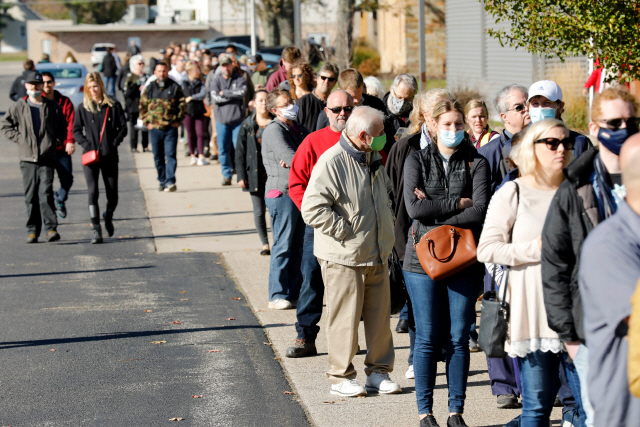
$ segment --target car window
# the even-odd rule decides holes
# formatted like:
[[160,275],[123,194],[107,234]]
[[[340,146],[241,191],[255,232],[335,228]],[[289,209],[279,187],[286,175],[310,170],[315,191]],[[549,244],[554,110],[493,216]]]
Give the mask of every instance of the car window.
[[37,68],[41,73],[45,71],[49,72],[53,75],[56,80],[61,79],[78,78],[82,78],[82,68],[71,68],[57,69],[53,69]]
[[103,46],[93,47],[94,52],[105,52],[107,49],[107,47]]

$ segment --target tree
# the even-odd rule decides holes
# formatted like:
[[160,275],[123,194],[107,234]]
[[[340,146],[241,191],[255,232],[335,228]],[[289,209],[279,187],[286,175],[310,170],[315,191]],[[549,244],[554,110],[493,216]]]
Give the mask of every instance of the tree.
[[4,36],[2,30],[6,27],[7,23],[7,21],[9,21],[14,20],[12,16],[8,14],[8,10],[15,5],[13,4],[3,4],[3,0],[0,0],[0,38],[1,40]]
[[618,74],[626,81],[640,78],[640,0],[608,0],[604,1],[584,0],[479,0],[484,3],[486,11],[493,16],[496,22],[510,22],[510,28],[503,30],[490,29],[486,32],[504,45],[523,48],[532,53],[550,57],[558,57],[562,60],[567,56],[586,55],[594,59],[598,58],[603,67],[608,69],[610,78],[615,79]]
[[108,1],[102,1],[88,2],[83,0],[75,2],[73,0],[64,3],[72,13],[75,12],[77,19],[77,23],[96,24],[106,24],[118,22],[122,19],[126,12],[128,7],[127,2],[122,0]]
[[355,9],[355,0],[338,0],[338,17],[337,15],[338,29],[335,47],[335,61],[337,66],[342,70],[350,67],[352,63],[353,47],[353,20]]

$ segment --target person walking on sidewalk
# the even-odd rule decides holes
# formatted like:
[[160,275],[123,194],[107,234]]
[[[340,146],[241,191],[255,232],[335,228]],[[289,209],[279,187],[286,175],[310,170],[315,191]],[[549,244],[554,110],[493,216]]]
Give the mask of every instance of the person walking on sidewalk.
[[266,90],[260,89],[255,93],[254,100],[255,113],[243,121],[238,136],[235,158],[238,184],[243,190],[250,193],[253,206],[254,218],[256,229],[263,245],[260,255],[270,255],[270,250],[266,222],[265,187],[267,179],[267,173],[262,158],[261,150],[263,133],[268,124],[273,120],[267,108],[266,100],[268,94]]
[[54,198],[58,217],[62,219],[66,218],[67,212],[65,203],[68,198],[69,191],[74,181],[71,156],[75,153],[75,146],[73,134],[74,108],[70,99],[54,89],[55,85],[55,76],[51,73],[46,71],[42,73],[43,79],[43,96],[55,102],[61,107],[67,123],[67,137],[64,145],[60,147],[56,150],[57,160],[55,168],[60,182],[60,189],[54,192]]
[[129,61],[130,72],[126,77],[124,85],[125,89],[124,91],[125,105],[129,120],[129,130],[128,130],[131,152],[137,152],[138,140],[138,134],[141,133],[142,152],[148,151],[149,133],[147,129],[140,129],[136,127],[140,116],[139,111],[139,103],[143,86],[150,76],[143,72],[145,63],[143,55],[134,55]]
[[52,242],[60,239],[57,228],[53,191],[53,183],[54,169],[57,157],[56,151],[68,138],[66,117],[58,104],[42,96],[43,78],[36,70],[25,75],[25,86],[27,97],[18,99],[9,109],[5,115],[0,129],[6,137],[18,145],[20,168],[22,173],[27,213],[27,228],[28,232],[27,243],[37,243],[43,223],[47,234],[47,241]]
[[[330,393],[342,396],[364,396],[369,391],[384,394],[400,393],[402,388],[388,377],[394,366],[394,350],[390,324],[390,295],[388,261],[394,242],[394,222],[391,197],[392,191],[391,183],[384,169],[379,151],[385,144],[383,113],[369,107],[359,107],[353,111],[338,142],[322,155],[313,169],[301,206],[304,221],[314,228],[314,254],[320,262],[327,300],[327,334],[330,369],[326,374],[332,384]],[[364,321],[367,353],[365,357],[366,389],[358,384],[352,360],[358,350],[358,331],[361,317]]]
[[187,109],[184,122],[184,126],[187,132],[189,150],[191,158],[191,165],[205,166],[209,164],[204,155],[205,124],[206,124],[204,100],[206,93],[205,83],[202,79],[202,73],[197,62],[193,61],[189,61],[186,66],[187,78],[183,80],[182,85]]
[[[354,107],[353,99],[346,91],[338,90],[329,95],[327,102],[326,113],[330,120],[330,126],[312,133],[305,139],[297,150],[292,162],[289,177],[289,195],[299,210],[313,169],[321,155],[338,142]],[[315,343],[319,329],[318,324],[322,314],[324,287],[320,265],[313,252],[314,246],[314,228],[306,224],[304,236],[301,270],[303,279],[297,305],[297,320],[296,324],[297,336],[293,345],[287,349],[286,356],[292,358],[311,356],[317,354]]]
[[32,59],[26,59],[23,65],[24,69],[22,74],[15,79],[11,87],[9,96],[11,100],[15,102],[25,97],[26,93],[25,84],[27,76],[29,76],[32,71],[35,71],[35,65]]
[[172,192],[177,190],[175,173],[177,166],[176,152],[178,135],[177,130],[186,115],[186,106],[184,94],[180,86],[174,81],[168,77],[168,65],[164,62],[159,62],[156,66],[154,73],[156,80],[150,83],[141,96],[139,106],[140,116],[148,129],[153,152],[158,181],[160,182],[159,191]]
[[222,186],[230,185],[234,167],[232,153],[236,145],[241,123],[245,117],[244,98],[247,87],[246,79],[236,70],[231,59],[227,55],[221,57],[219,68],[223,71],[218,75],[213,75],[208,82],[206,90],[206,101],[210,106],[213,102],[219,153],[219,161],[221,165],[223,178]]
[[83,154],[94,150],[98,152],[98,160],[90,164],[83,164],[83,169],[88,189],[88,204],[90,216],[94,232],[91,244],[103,243],[102,231],[100,223],[98,197],[99,199],[99,176],[101,171],[107,198],[106,211],[102,214],[109,238],[114,235],[113,215],[118,203],[118,147],[127,133],[127,125],[124,112],[119,102],[112,99],[106,95],[104,85],[99,73],[91,72],[85,79],[85,91],[83,103],[79,105],[75,117],[73,130],[74,136],[83,149]]
[[289,169],[296,151],[303,140],[309,133],[305,127],[296,121],[298,107],[294,104],[289,91],[282,89],[274,89],[267,95],[267,108],[276,118],[265,128],[262,139],[262,154],[267,176],[265,202],[271,216],[273,244],[269,276],[269,308],[280,310],[289,309],[297,300],[302,280],[301,271],[301,261],[304,230],[304,224],[299,211],[289,196]]
[[114,47],[108,47],[107,52],[103,60],[102,65],[102,72],[104,77],[107,93],[111,98],[115,98],[116,90],[116,80],[118,73],[119,68],[118,67],[115,56],[116,55]]

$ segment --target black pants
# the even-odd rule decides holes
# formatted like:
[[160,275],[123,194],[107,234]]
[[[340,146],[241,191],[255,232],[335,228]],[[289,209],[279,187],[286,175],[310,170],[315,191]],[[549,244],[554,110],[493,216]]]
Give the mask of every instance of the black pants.
[[130,120],[129,122],[128,133],[130,137],[130,145],[131,149],[137,149],[138,143],[138,133],[142,134],[141,135],[141,141],[143,149],[147,149],[149,141],[149,133],[146,131],[136,129],[136,124],[139,117],[139,113],[129,113]]
[[107,200],[107,213],[112,214],[116,209],[118,202],[118,163],[117,159],[109,158],[101,158],[97,163],[87,166],[83,164],[83,169],[87,184],[88,190],[88,201],[90,214],[93,225],[99,224],[99,207],[98,203],[99,193],[99,186],[98,184],[100,171],[102,174]]
[[254,192],[250,192],[253,208],[255,226],[259,236],[263,245],[269,245],[266,222],[265,186],[266,182],[260,181],[258,191]]
[[46,232],[57,229],[57,221],[55,210],[53,191],[54,167],[54,163],[37,163],[21,161],[20,168],[22,173],[26,207],[27,209],[27,228],[29,233],[39,236],[41,231],[43,221]]

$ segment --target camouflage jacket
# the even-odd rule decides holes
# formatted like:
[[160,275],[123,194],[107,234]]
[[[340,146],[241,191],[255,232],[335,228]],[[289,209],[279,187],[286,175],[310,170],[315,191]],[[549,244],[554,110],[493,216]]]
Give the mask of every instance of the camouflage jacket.
[[164,87],[160,88],[157,81],[151,82],[145,90],[140,99],[139,107],[140,117],[145,125],[151,124],[155,128],[163,130],[169,129],[172,123],[180,123],[184,119],[186,112],[186,104],[184,94],[182,88],[171,79],[164,80]]

